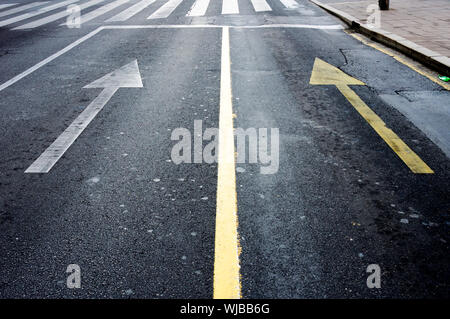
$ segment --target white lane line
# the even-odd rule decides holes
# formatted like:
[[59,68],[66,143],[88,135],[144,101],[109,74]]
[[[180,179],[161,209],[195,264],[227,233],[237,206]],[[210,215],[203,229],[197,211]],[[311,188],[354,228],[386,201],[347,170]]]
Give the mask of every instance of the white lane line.
[[210,1],[211,0],[196,0],[195,2],[188,13],[187,16],[204,16],[208,8]]
[[87,40],[101,31],[104,27],[100,27],[86,35],[70,44],[64,48],[50,56],[38,63],[21,73],[4,83],[0,87],[0,92],[5,89],[27,76],[55,59],[65,53]]
[[[65,10],[64,11],[48,16],[23,25],[17,27],[12,29],[13,30],[29,29],[38,27],[55,21],[65,17],[69,15],[71,13]],[[82,10],[95,5],[104,1],[105,0],[91,0],[91,1],[84,3],[78,7]]]
[[269,25],[251,26],[238,26],[216,25],[120,25],[102,26],[98,28],[67,46],[59,51],[38,63],[21,73],[0,85],[0,92],[34,72],[63,54],[69,51],[98,33],[103,30],[137,29],[170,29],[198,28],[213,29],[227,27],[235,29],[250,28],[248,29],[267,28],[304,28],[309,29],[332,30],[339,30],[343,29],[343,25],[314,25],[292,24],[267,24]]
[[316,25],[296,24],[267,24],[269,25],[249,26],[233,26],[229,28],[241,28],[245,29],[258,28],[295,28],[308,29],[329,30],[338,30],[343,29],[345,28],[341,25]]
[[286,8],[291,9],[299,8],[299,4],[296,1],[292,0],[280,0],[281,2]]
[[70,125],[31,165],[24,173],[47,173],[62,156],[95,117],[102,109],[103,107],[120,87],[113,87],[111,88],[105,88],[85,109]]
[[268,3],[264,0],[251,0],[253,6],[255,11],[258,12],[268,11],[272,11],[272,10]]
[[8,10],[1,12],[0,13],[0,17],[1,17],[14,14],[23,11],[30,9],[34,7],[43,5],[49,2],[47,1],[43,2],[36,2],[30,3],[26,5],[21,6]]
[[176,29],[178,28],[182,29],[189,28],[219,28],[228,27],[231,29],[247,29],[270,28],[294,28],[326,30],[340,30],[345,28],[341,25],[317,25],[295,24],[278,24],[256,25],[231,26],[229,25],[215,25],[195,24],[190,25],[110,25],[102,27],[103,29],[107,29],[111,30],[116,29],[172,29],[172,28]]
[[146,19],[155,19],[166,18],[180,5],[183,0],[169,0],[168,2],[161,7],[155,12],[150,16]]
[[[115,1],[107,4],[84,15],[81,16],[81,24],[85,23],[94,19],[116,8],[117,7],[129,2],[129,0],[117,0]],[[67,25],[67,22],[63,23],[59,25]]]
[[222,14],[239,14],[239,9],[238,0],[223,0],[222,10]]
[[114,22],[125,21],[127,20],[141,11],[156,1],[157,0],[143,0],[128,8],[128,9],[123,11],[109,19],[105,21],[108,22]]
[[48,6],[32,12],[23,14],[6,20],[0,21],[0,27],[1,27],[33,17],[53,10],[70,4],[76,2],[80,1],[78,0],[68,0],[49,6]]
[[7,8],[18,4],[16,3],[10,3],[8,4],[0,4],[0,10],[6,8]]

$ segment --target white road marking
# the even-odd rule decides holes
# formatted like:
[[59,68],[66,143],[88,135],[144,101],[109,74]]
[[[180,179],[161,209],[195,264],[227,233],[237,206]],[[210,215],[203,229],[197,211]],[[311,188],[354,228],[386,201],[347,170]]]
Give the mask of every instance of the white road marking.
[[222,0],[222,14],[239,14],[239,5],[238,0]]
[[302,28],[311,29],[334,30],[344,29],[342,25],[314,25],[292,24],[267,24],[269,25],[249,26],[238,26],[216,25],[120,25],[102,26],[70,44],[64,48],[24,71],[11,79],[0,85],[0,92],[14,84],[52,61],[95,35],[103,30],[138,29],[174,29],[181,28],[179,29],[188,28],[219,28],[228,27],[238,29],[277,28]]
[[0,10],[6,8],[7,8],[18,4],[16,3],[10,3],[8,4],[0,4]]
[[269,5],[266,1],[267,0],[251,0],[253,6],[256,12],[271,11],[272,11],[271,7]]
[[223,25],[203,25],[198,24],[188,25],[178,25],[174,24],[176,25],[111,25],[105,26],[102,28],[107,29],[163,29],[165,28],[170,29],[175,28],[173,29],[180,28],[182,29],[187,28],[222,28],[225,26]]
[[102,91],[94,100],[75,120],[41,155],[30,167],[28,167],[25,173],[47,173],[56,163],[95,117],[119,88],[107,88]]
[[162,29],[166,28],[168,29],[175,28],[173,29],[180,28],[182,29],[187,28],[221,28],[228,27],[231,29],[247,29],[270,28],[294,28],[326,30],[340,30],[344,28],[342,25],[317,25],[295,24],[278,24],[256,25],[250,25],[236,26],[224,25],[194,24],[192,25],[110,25],[102,27],[104,29]]
[[299,8],[299,4],[296,1],[292,0],[280,0],[281,2],[286,8],[291,9]]
[[103,88],[103,90],[68,127],[31,165],[24,173],[47,173],[52,168],[89,124],[102,109],[120,87],[143,87],[137,61],[134,61],[108,74],[86,86],[83,88]]
[[156,11],[150,16],[146,19],[155,19],[166,18],[180,5],[183,0],[170,0],[166,3]]
[[156,1],[157,0],[143,0],[128,8],[127,10],[123,11],[109,19],[105,21],[108,22],[112,22],[125,21],[127,20],[141,11]]
[[339,30],[345,28],[341,25],[317,25],[295,24],[266,24],[268,25],[250,26],[233,26],[233,28],[242,28],[246,29],[259,28],[295,28],[308,29],[329,30]]
[[86,35],[70,44],[64,48],[50,56],[38,63],[21,73],[4,83],[0,87],[0,92],[5,89],[27,76],[35,71],[39,69],[63,54],[69,51],[98,33],[104,28],[100,27]]
[[[115,1],[107,4],[84,15],[81,16],[81,24],[92,20],[112,10],[117,7],[129,2],[129,0],[117,0]],[[67,25],[66,21],[65,23],[60,24],[63,25]]]
[[188,13],[187,16],[204,16],[206,12],[210,2],[210,0],[196,0],[194,4]]
[[239,9],[238,0],[223,0],[222,9],[222,14],[239,14]]
[[61,7],[66,6],[72,3],[78,2],[80,0],[68,0],[58,3],[42,8],[38,10],[20,15],[6,20],[0,21],[0,27],[1,27],[33,17],[53,10]]
[[1,17],[14,14],[19,12],[27,10],[37,6],[41,6],[49,2],[47,1],[43,2],[35,2],[31,3],[21,6],[8,10],[1,12],[0,13],[0,17]]
[[[38,27],[55,21],[65,17],[69,15],[71,13],[65,10],[64,11],[57,13],[26,24],[20,26],[12,29],[13,30],[29,29]],[[87,2],[80,5],[80,10],[82,10],[95,5],[104,1],[105,0],[92,0]]]
[[131,87],[136,88],[134,87],[142,88],[143,86],[142,81],[137,62],[137,59],[131,62],[112,72],[107,74],[100,78],[83,87],[86,88],[110,88],[114,87],[118,88],[121,87],[125,87],[129,88]]

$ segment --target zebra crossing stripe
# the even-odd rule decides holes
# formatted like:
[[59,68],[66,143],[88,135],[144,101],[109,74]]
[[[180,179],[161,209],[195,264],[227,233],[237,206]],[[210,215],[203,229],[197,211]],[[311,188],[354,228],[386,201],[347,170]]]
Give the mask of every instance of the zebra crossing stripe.
[[299,8],[299,4],[296,1],[292,0],[280,0],[281,2],[286,8],[291,9]]
[[[85,23],[93,19],[97,18],[97,17],[106,13],[121,5],[126,3],[130,1],[128,0],[117,0],[113,2],[112,2],[101,7],[88,13],[89,14],[83,15],[81,17],[81,23]],[[68,23],[64,23],[60,25],[65,25]]]
[[168,2],[161,7],[155,12],[150,16],[146,19],[155,19],[166,18],[180,5],[183,0],[169,0]]
[[21,6],[14,8],[1,12],[0,13],[0,17],[1,17],[14,14],[23,11],[30,9],[34,7],[43,5],[49,2],[47,1],[43,2],[36,2],[30,3],[26,5]]
[[[54,14],[34,21],[17,27],[12,29],[14,30],[18,30],[35,28],[55,21],[65,17],[69,15],[71,13],[65,10]],[[82,10],[95,5],[104,1],[105,0],[91,0],[79,6],[80,10]]]
[[118,14],[107,20],[105,21],[108,22],[118,22],[125,21],[127,20],[141,11],[156,1],[157,0],[142,0],[126,10],[121,12]]
[[21,21],[53,10],[79,1],[80,0],[68,0],[50,6],[39,9],[39,10],[27,13],[14,17],[10,18],[6,20],[0,21],[0,27],[1,27]]
[[0,4],[0,10],[6,8],[7,8],[18,4],[16,3],[10,3],[8,4]]
[[196,1],[188,13],[187,16],[204,16],[206,12],[209,5],[210,0],[196,0]]
[[253,6],[255,11],[257,12],[272,11],[271,7],[269,5],[266,1],[267,0],[251,0]]
[[222,14],[239,14],[239,9],[238,0],[223,0],[222,9]]

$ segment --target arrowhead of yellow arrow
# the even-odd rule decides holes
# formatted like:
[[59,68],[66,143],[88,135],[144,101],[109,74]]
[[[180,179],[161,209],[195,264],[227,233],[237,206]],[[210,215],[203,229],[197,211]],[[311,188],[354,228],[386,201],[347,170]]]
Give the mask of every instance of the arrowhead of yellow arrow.
[[330,64],[316,57],[314,64],[310,80],[310,85],[365,85],[364,83],[346,74],[342,71]]

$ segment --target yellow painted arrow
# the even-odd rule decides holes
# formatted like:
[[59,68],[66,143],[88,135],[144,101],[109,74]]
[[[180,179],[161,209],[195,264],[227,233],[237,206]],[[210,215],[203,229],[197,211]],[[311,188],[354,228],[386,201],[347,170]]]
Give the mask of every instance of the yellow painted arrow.
[[365,85],[364,83],[346,74],[337,68],[316,57],[310,80],[310,84],[315,85],[335,85],[338,89],[369,124],[402,160],[410,169],[413,173],[428,174],[434,173],[432,169],[413,151],[390,129],[386,125],[381,118],[366,105],[360,98],[348,85]]

